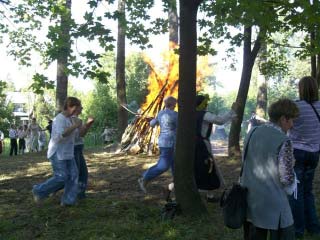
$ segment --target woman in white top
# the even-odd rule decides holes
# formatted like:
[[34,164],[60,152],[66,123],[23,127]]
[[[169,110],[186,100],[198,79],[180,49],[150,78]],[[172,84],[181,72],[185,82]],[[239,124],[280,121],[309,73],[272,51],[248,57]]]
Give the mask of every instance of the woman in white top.
[[64,193],[61,199],[61,204],[62,206],[75,204],[77,198],[78,188],[78,172],[74,157],[74,145],[76,129],[81,125],[81,121],[71,121],[71,117],[75,112],[77,108],[81,103],[79,99],[72,97],[68,97],[65,102],[63,111],[57,115],[53,121],[52,131],[52,135],[49,143],[47,155],[51,162],[53,170],[53,176],[43,183],[33,186],[33,191],[34,200],[37,202],[47,197],[51,194],[64,187]]
[[36,118],[32,118],[32,122],[28,126],[30,134],[30,151],[32,152],[36,152],[38,151],[37,144],[38,146],[38,141],[39,131],[41,130],[40,127],[36,121]]

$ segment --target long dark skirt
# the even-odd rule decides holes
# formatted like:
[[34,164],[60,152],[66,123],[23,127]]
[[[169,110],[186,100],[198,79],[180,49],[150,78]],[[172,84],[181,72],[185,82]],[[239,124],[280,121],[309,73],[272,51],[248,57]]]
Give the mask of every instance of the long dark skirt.
[[198,189],[207,190],[212,190],[217,189],[220,187],[221,183],[219,178],[216,172],[216,170],[213,163],[212,169],[210,172],[210,158],[213,158],[212,154],[208,151],[207,147],[203,139],[197,139],[196,142],[195,160],[194,165],[195,174],[195,178]]

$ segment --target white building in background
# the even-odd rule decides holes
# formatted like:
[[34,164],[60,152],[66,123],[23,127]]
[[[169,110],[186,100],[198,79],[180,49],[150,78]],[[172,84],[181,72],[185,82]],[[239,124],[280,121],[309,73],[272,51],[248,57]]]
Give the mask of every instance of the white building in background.
[[28,124],[29,121],[32,116],[33,112],[32,113],[34,103],[35,101],[35,97],[34,93],[30,92],[8,92],[7,95],[6,100],[7,102],[11,102],[14,106],[13,115],[15,119],[22,122],[22,124]]

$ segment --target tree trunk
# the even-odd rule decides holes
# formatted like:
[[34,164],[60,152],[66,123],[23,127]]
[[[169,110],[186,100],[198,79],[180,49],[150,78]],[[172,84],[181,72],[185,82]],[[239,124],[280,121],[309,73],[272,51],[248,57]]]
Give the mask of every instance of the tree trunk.
[[[264,75],[263,71],[260,71],[260,73],[258,77],[258,83],[259,85],[258,90],[257,97],[256,114],[261,117],[264,118],[266,118],[267,114],[267,85],[268,87],[267,81],[267,77],[268,76]],[[266,54],[267,50],[267,46],[266,44],[262,44],[261,47],[261,54],[259,58],[259,65],[262,64],[266,63],[267,59]],[[261,69],[261,67],[258,68]]]
[[[311,76],[315,78],[317,77],[317,58],[316,54],[312,53],[311,56]],[[316,35],[315,30],[312,30],[310,34],[311,48],[311,49],[315,49],[315,45],[314,43],[316,39]]]
[[247,26],[244,30],[244,34],[243,57],[243,65],[240,84],[236,100],[238,104],[238,108],[236,110],[237,118],[232,121],[229,137],[228,148],[229,156],[241,156],[240,146],[240,142],[241,125],[243,118],[244,110],[247,98],[248,91],[249,89],[252,71],[256,57],[259,51],[261,45],[261,41],[260,36],[262,32],[260,32],[252,50],[251,49],[251,36],[252,28]]
[[126,94],[125,71],[125,26],[126,28],[125,21],[125,0],[119,0],[118,5],[118,10],[120,14],[120,18],[118,20],[118,29],[117,50],[116,73],[116,85],[117,83],[116,89],[117,93],[118,111],[118,139],[120,140],[122,135],[127,127],[128,121],[128,113],[121,105],[127,105]]
[[176,148],[175,171],[174,181],[175,183],[176,197],[181,207],[183,214],[194,216],[199,216],[208,212],[202,202],[195,182],[194,175],[195,138],[196,115],[195,108],[196,86],[196,72],[197,50],[197,30],[196,25],[198,7],[201,1],[189,0],[180,0],[180,47],[179,70],[180,82],[179,80],[178,104],[179,110],[177,139]]
[[169,26],[169,41],[178,44],[179,39],[178,36],[178,20],[177,7],[176,0],[170,0],[169,3],[169,10],[168,14]]
[[64,101],[67,97],[68,81],[68,75],[67,71],[68,63],[68,58],[70,53],[71,45],[70,37],[71,17],[71,0],[65,0],[65,11],[61,15],[60,29],[61,31],[59,38],[63,44],[60,48],[59,53],[57,60],[57,75],[56,79],[57,83],[56,90],[56,111],[59,112],[63,110]]
[[266,76],[262,76],[263,80],[263,82],[259,85],[257,97],[256,114],[261,117],[264,118],[266,118],[267,114],[267,99],[268,101],[267,94],[268,90],[267,84],[267,80]]

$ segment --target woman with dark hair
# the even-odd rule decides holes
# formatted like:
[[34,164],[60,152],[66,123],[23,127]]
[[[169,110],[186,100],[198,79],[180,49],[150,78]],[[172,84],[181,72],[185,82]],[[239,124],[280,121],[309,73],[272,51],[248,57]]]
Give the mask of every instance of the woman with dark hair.
[[317,167],[319,159],[320,131],[320,120],[319,116],[320,110],[320,105],[318,93],[318,86],[316,80],[309,76],[302,78],[299,82],[299,94],[300,100],[295,102],[300,112],[299,116],[293,123],[293,127],[288,134],[293,144],[294,154],[296,160],[294,169],[298,179],[300,182],[298,185],[298,199],[290,198],[290,203],[294,219],[296,238],[303,238],[305,228],[311,234],[320,236],[320,227],[316,211],[314,196],[312,191],[313,187],[313,181],[316,167]]
[[242,186],[248,188],[247,201],[247,221],[244,225],[244,240],[266,240],[269,233],[270,240],[295,240],[294,232],[293,219],[288,199],[287,194],[293,193],[296,188],[296,181],[293,167],[294,161],[292,145],[286,133],[293,126],[293,120],[298,116],[299,111],[294,102],[288,99],[281,99],[272,104],[268,110],[270,122],[252,129],[247,135],[244,144],[243,169],[240,181]]
[[75,204],[78,192],[78,171],[74,156],[74,145],[76,129],[81,126],[81,122],[78,120],[71,121],[71,117],[76,111],[77,107],[81,106],[80,100],[74,97],[68,97],[65,102],[63,111],[54,118],[52,128],[52,135],[48,147],[47,157],[51,162],[53,170],[53,176],[45,182],[33,186],[32,192],[36,203],[52,194],[64,187],[64,192],[61,199],[61,204],[62,206]]
[[206,110],[208,105],[209,97],[208,95],[198,95],[196,98],[196,115],[197,119],[196,132],[196,152],[194,165],[195,171],[195,178],[197,185],[198,189],[207,193],[207,201],[215,201],[212,190],[218,189],[219,187],[224,186],[224,181],[219,169],[214,159],[212,152],[212,148],[210,142],[210,137],[212,130],[212,124],[223,125],[237,115],[235,113],[232,109],[227,113],[221,116],[216,115]]

